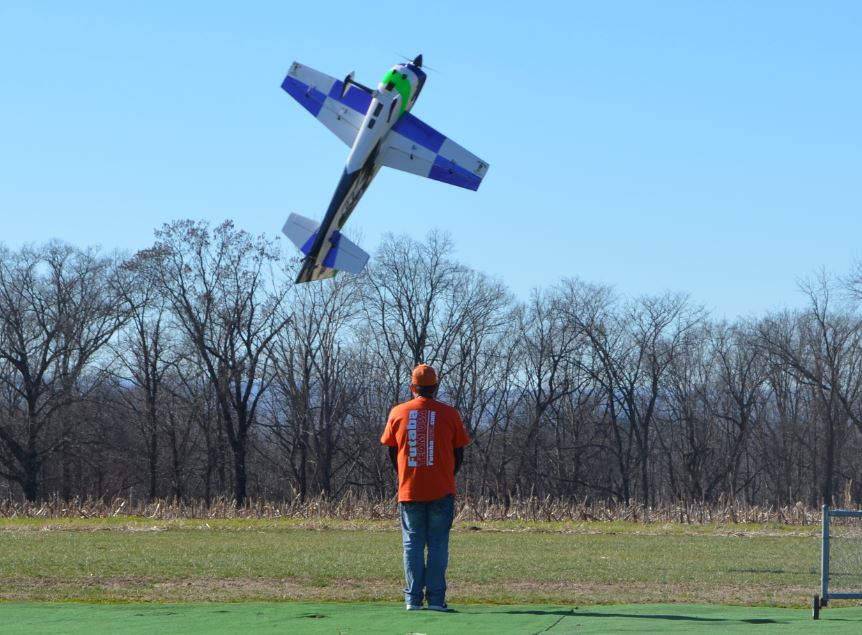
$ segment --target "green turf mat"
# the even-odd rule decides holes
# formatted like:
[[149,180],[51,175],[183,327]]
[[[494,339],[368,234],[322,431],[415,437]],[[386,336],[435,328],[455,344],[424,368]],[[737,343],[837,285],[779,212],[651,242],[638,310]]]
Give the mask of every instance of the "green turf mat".
[[689,605],[617,605],[592,607],[463,605],[448,615],[427,611],[407,613],[399,603],[285,603],[142,604],[0,603],[0,629],[4,635],[44,635],[161,634],[235,634],[282,633],[307,635],[409,634],[442,635],[460,633],[499,635],[545,633],[553,634],[612,633],[811,633],[859,633],[862,629],[862,608],[824,608],[819,622],[813,622],[809,610]]

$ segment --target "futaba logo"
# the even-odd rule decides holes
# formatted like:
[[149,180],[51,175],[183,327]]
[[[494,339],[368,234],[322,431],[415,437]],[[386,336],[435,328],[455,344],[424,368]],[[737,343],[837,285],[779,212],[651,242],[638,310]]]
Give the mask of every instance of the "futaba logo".
[[425,410],[411,410],[408,417],[407,430],[407,442],[408,446],[407,467],[413,467],[434,466],[434,445],[436,418],[436,412]]
[[417,431],[418,411],[414,410],[410,410],[407,428],[408,434],[408,461],[407,463],[409,467],[417,467]]

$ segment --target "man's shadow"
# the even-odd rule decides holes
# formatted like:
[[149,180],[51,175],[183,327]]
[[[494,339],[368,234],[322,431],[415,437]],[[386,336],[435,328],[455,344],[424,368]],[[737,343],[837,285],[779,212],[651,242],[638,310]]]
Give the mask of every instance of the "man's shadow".
[[743,623],[756,625],[763,624],[778,624],[787,622],[766,618],[734,619],[723,618],[701,617],[690,615],[658,614],[631,614],[623,613],[586,611],[574,609],[543,610],[539,609],[506,609],[498,612],[505,614],[540,615],[568,617],[611,618],[646,619],[655,620],[680,621],[716,623]]

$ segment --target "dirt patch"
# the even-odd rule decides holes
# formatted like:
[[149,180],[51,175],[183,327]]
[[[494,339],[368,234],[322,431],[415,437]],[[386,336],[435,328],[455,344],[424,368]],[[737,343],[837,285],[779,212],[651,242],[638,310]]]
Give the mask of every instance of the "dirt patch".
[[[248,601],[396,601],[401,599],[400,584],[375,580],[316,581],[312,579],[234,578],[216,578],[196,577],[170,580],[141,577],[87,577],[59,581],[34,577],[6,578],[0,586],[0,601],[48,601],[52,600],[91,601],[217,602]],[[605,583],[579,582],[538,582],[532,581],[483,584],[450,580],[449,596],[452,602],[505,603],[537,603],[585,605],[616,603],[681,603],[737,605],[808,606],[813,590],[801,587],[750,586],[746,587],[709,584],[660,584],[639,582]]]

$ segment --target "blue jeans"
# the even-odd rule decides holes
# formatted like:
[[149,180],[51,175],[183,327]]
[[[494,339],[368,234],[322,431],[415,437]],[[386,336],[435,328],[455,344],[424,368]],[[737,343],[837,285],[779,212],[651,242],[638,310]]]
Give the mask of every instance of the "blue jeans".
[[[410,605],[421,605],[424,597],[430,605],[441,605],[445,603],[446,584],[445,574],[448,563],[448,553],[449,533],[452,525],[454,513],[454,496],[448,495],[440,499],[427,502],[400,502],[400,512],[402,529],[406,586],[404,593],[406,603]],[[427,546],[427,562],[424,554]]]

